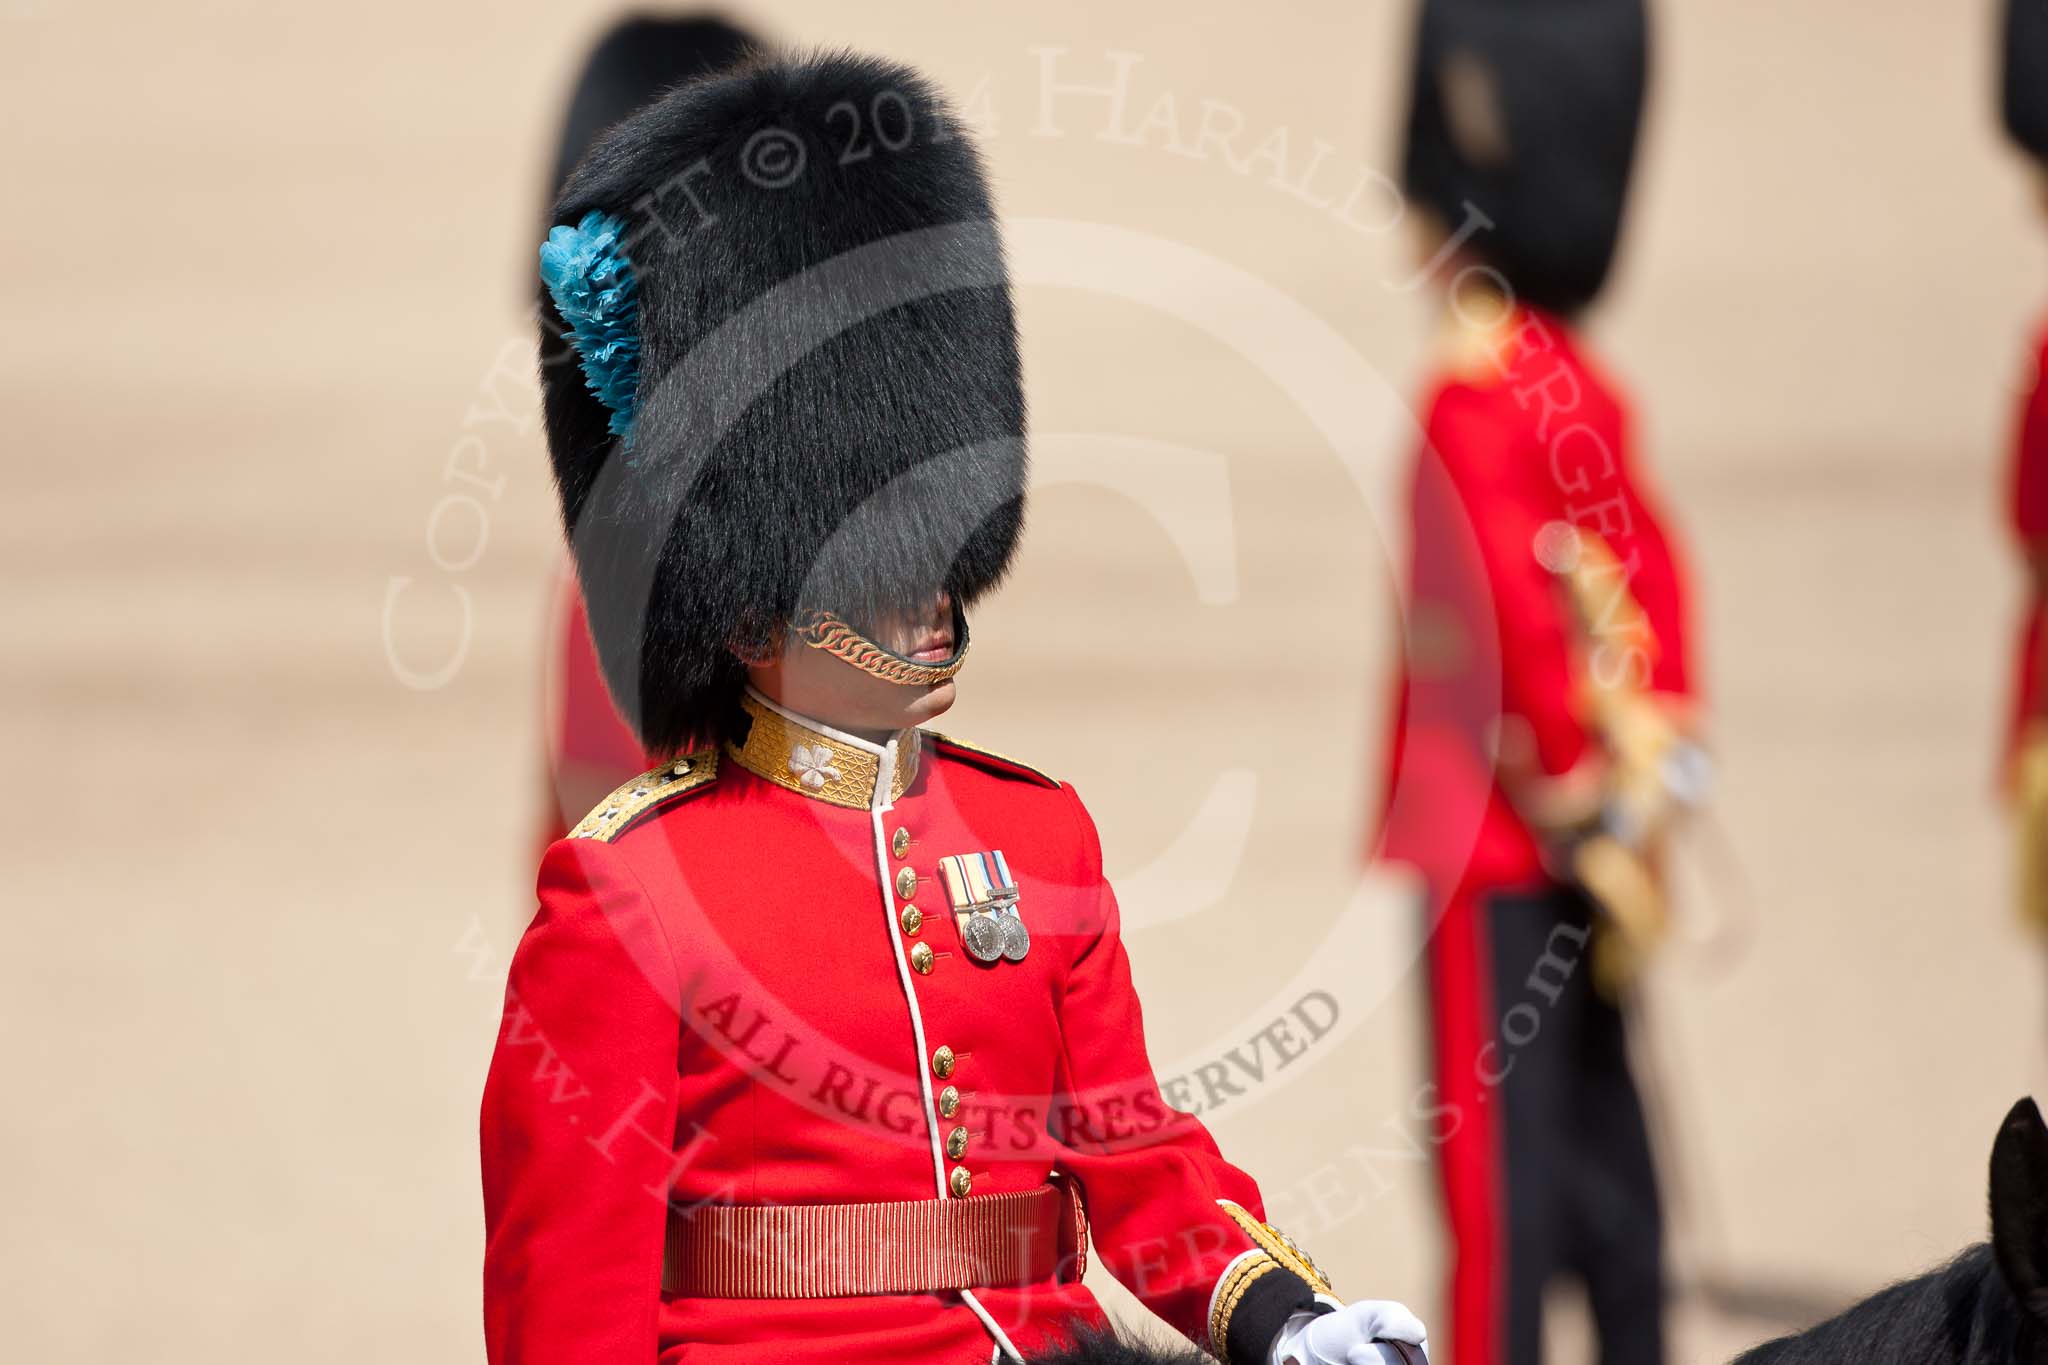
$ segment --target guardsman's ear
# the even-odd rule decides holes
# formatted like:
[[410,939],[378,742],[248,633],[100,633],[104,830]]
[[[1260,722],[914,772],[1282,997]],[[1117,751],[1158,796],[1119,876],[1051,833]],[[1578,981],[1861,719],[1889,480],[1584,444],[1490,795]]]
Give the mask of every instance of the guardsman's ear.
[[2033,1098],[2024,1098],[2014,1105],[2004,1121],[1991,1155],[1989,1191],[1993,1249],[2001,1275],[2028,1319],[2048,1329],[2048,1128]]

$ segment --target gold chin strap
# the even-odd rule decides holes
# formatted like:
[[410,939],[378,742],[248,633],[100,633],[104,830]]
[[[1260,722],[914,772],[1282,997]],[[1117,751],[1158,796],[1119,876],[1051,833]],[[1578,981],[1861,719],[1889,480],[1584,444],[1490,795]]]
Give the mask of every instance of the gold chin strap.
[[923,664],[877,645],[830,611],[816,611],[795,626],[797,637],[810,647],[820,649],[879,679],[906,686],[926,686],[950,679],[963,668],[968,648],[966,619],[956,604],[955,617],[956,650],[951,658],[941,663]]

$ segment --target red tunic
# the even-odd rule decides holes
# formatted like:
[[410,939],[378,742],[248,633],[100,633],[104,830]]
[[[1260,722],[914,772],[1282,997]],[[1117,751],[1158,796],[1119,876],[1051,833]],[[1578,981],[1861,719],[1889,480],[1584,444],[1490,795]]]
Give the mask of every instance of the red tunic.
[[[2021,409],[2008,485],[2008,523],[2023,554],[2030,555],[2048,538],[2048,331],[2043,331],[2035,366]],[[2007,759],[2015,752],[2027,719],[2042,712],[2040,654],[2044,610],[2039,596],[2030,587],[2018,638],[2013,700],[2006,745]]]
[[[1140,1012],[1094,827],[1074,791],[1023,766],[914,731],[881,749],[750,703],[754,728],[741,747],[691,757],[693,787],[641,811],[628,788],[548,851],[539,876],[539,913],[517,949],[482,1110],[486,1344],[492,1365],[828,1360],[844,1365],[919,1360],[988,1361],[993,1337],[973,1303],[1022,1349],[1101,1311],[1080,1284],[813,1300],[663,1297],[665,1202],[788,1205],[944,1199],[963,1168],[975,1194],[1036,1189],[1055,1171],[1080,1184],[1099,1257],[1149,1306],[1194,1339],[1207,1336],[1218,1281],[1244,1258],[1266,1254],[1219,1200],[1263,1216],[1254,1182],[1223,1159],[1202,1125],[1165,1102],[1147,1059]],[[1001,849],[1018,886],[1032,945],[1022,961],[976,962],[966,952],[937,871],[941,857]]]
[[1503,739],[1520,742],[1548,777],[1562,777],[1597,755],[1577,702],[1577,630],[1569,603],[1533,548],[1545,525],[1562,520],[1603,539],[1625,570],[1638,613],[1602,623],[1603,643],[1625,642],[1632,666],[1647,689],[1681,699],[1693,695],[1685,579],[1679,557],[1635,460],[1633,425],[1623,395],[1587,359],[1564,322],[1526,309],[1516,315],[1505,347],[1475,373],[1447,374],[1434,386],[1411,488],[1413,538],[1403,607],[1406,630],[1381,829],[1380,856],[1419,867],[1441,896],[1457,886],[1526,886],[1546,876],[1540,844],[1503,789],[1494,755]]

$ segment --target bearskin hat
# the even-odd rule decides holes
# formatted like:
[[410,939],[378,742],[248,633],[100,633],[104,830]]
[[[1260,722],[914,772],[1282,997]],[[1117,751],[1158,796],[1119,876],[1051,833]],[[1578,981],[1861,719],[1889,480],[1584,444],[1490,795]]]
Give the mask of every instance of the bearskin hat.
[[2013,139],[2035,158],[2048,163],[2048,0],[2007,0],[2002,104],[2005,124]]
[[1482,213],[1486,222],[1465,245],[1504,276],[1519,298],[1566,316],[1592,303],[1608,277],[1617,251],[1646,94],[1649,26],[1643,0],[1423,0],[1418,23],[1404,174],[1407,191],[1455,232]]
[[[747,658],[776,649],[790,623],[829,610],[859,627],[931,603],[942,590],[964,607],[1000,581],[1023,525],[1025,414],[1011,291],[983,167],[958,118],[922,76],[896,63],[837,54],[760,61],[680,86],[604,135],[570,176],[552,216],[562,226],[613,215],[637,289],[637,318],[624,347],[639,354],[629,431],[621,437],[597,385],[572,366],[543,364],[543,410],[555,479],[600,661],[615,700],[651,751],[671,751],[730,733]],[[540,303],[543,356],[560,341],[565,319],[545,289]]]
[[572,170],[599,135],[678,83],[735,65],[760,43],[750,33],[715,14],[678,17],[635,15],[617,21],[602,34],[587,56],[567,104],[548,190],[550,207]]

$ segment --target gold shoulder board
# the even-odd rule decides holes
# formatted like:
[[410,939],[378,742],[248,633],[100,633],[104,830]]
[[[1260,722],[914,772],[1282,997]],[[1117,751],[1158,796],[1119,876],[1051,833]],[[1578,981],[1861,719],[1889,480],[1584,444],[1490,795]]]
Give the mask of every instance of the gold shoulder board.
[[1061,784],[1057,779],[1037,768],[1004,754],[965,742],[950,736],[932,731],[923,731],[940,750],[951,753],[977,765],[997,772],[1024,777],[1057,789]]
[[715,782],[718,764],[717,750],[707,749],[677,757],[621,785],[600,803],[571,831],[569,837],[610,842],[646,814],[684,795]]

